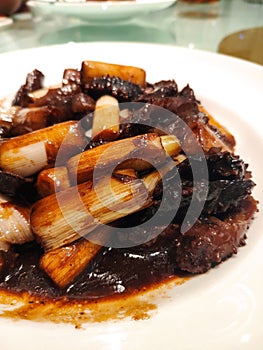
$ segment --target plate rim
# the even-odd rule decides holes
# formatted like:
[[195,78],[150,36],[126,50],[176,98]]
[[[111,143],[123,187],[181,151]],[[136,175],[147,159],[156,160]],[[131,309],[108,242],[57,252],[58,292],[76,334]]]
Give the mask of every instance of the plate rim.
[[133,1],[129,0],[125,1],[96,1],[79,3],[59,2],[48,2],[41,0],[28,0],[27,5],[36,16],[49,14],[50,15],[58,13],[68,16],[74,17],[78,17],[83,20],[94,21],[102,23],[110,23],[118,20],[118,22],[129,19],[142,16],[152,12],[160,11],[170,7],[178,1],[176,0],[137,0]]
[[[51,45],[43,47],[27,49],[11,51],[12,52],[2,53],[0,55],[0,63],[3,56],[7,59],[11,56],[10,55],[15,57],[21,51],[25,53],[31,52],[33,50],[41,54],[45,50],[53,50],[55,47],[57,51],[62,47],[68,47],[68,49],[75,46],[92,46],[115,45],[119,46],[123,44],[132,47],[136,46],[143,47],[154,47],[157,49],[161,47],[164,48],[165,46],[169,52],[169,48],[175,52],[180,51],[188,55],[199,56],[204,57],[204,56],[218,59],[219,61],[223,60],[223,62],[230,62],[238,66],[247,67],[263,75],[263,67],[257,64],[250,62],[237,58],[202,50],[193,50],[186,48],[181,47],[177,47],[173,45],[157,44],[149,44],[124,42],[120,43],[112,42],[114,43],[107,42],[105,43],[101,42],[93,43],[73,43],[65,44]],[[123,322],[125,337],[129,331],[129,327],[134,328],[134,322],[128,324],[125,322]],[[147,334],[150,334],[150,325],[151,321],[146,320],[143,324],[148,332]],[[109,329],[114,331],[112,333],[120,331],[119,326],[115,324],[116,325],[109,325]],[[99,337],[99,333],[95,331],[93,325],[86,333],[86,335],[90,335],[93,330],[95,335]],[[182,305],[179,310],[183,311],[184,308],[189,300],[187,297],[186,300],[183,300]],[[168,302],[166,306],[161,312],[164,312],[164,316],[168,314],[169,308]],[[136,338],[134,346],[128,349],[138,349],[141,347],[135,347],[140,343]],[[80,341],[84,343],[84,337],[80,336],[81,340]],[[25,326],[26,329],[31,326],[27,323]],[[194,296],[194,300],[198,300],[198,296]],[[169,335],[169,339],[173,339],[173,335]],[[60,330],[63,331],[59,325],[58,329],[60,334]],[[31,325],[36,331],[36,325]],[[219,338],[223,334],[217,334]],[[118,335],[120,338],[116,336],[119,339],[124,339]],[[159,338],[164,338],[161,334]],[[5,348],[2,350],[10,349],[12,348]],[[43,330],[40,334],[44,334]],[[203,339],[199,339],[200,343]],[[263,264],[261,260],[261,267]],[[219,349],[219,343],[217,348]],[[157,339],[157,344],[159,344],[158,341]],[[261,341],[262,344],[262,338]]]

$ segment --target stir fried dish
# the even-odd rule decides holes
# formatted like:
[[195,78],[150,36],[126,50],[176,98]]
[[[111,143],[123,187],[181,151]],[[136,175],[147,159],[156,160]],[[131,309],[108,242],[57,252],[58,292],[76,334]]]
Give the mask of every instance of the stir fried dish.
[[137,292],[178,274],[190,276],[204,273],[237,253],[238,248],[246,244],[247,230],[257,210],[257,203],[252,194],[254,184],[248,165],[235,151],[235,137],[208,113],[189,85],[180,90],[174,79],[148,83],[145,70],[137,67],[94,61],[83,61],[79,68],[66,68],[59,85],[46,87],[44,73],[36,69],[28,74],[24,83],[14,95],[11,105],[0,107],[0,291],[12,293],[23,293],[51,300],[97,300]]

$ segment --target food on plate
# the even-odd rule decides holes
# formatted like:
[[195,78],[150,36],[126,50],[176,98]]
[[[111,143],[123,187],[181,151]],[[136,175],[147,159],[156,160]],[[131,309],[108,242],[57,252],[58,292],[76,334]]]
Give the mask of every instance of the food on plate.
[[237,253],[239,247],[245,245],[247,230],[257,210],[257,203],[252,194],[254,183],[248,166],[235,152],[235,137],[207,112],[188,84],[181,91],[174,80],[164,80],[154,83],[148,82],[143,68],[93,61],[83,61],[80,68],[65,68],[60,85],[49,87],[44,86],[44,73],[36,69],[28,74],[23,85],[17,91],[10,106],[0,109],[0,290],[14,295],[22,293],[45,300],[87,301],[132,294],[162,282],[178,274],[191,276],[205,272]]

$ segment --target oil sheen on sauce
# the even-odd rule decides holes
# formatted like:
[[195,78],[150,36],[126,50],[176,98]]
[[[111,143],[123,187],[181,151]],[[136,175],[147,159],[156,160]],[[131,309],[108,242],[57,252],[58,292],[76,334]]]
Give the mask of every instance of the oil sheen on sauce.
[[100,322],[108,320],[115,320],[129,317],[135,320],[147,319],[157,307],[153,296],[155,291],[167,287],[168,283],[182,284],[188,277],[177,275],[170,258],[169,243],[160,242],[149,249],[137,247],[126,249],[103,248],[81,274],[67,288],[61,289],[57,288],[50,278],[39,268],[39,259],[43,251],[34,243],[28,244],[16,248],[19,255],[15,262],[15,266],[6,271],[0,278],[0,303],[10,305],[10,308],[4,310],[0,315],[4,317],[10,317],[16,319],[24,319],[36,321],[46,321],[72,323],[76,328],[80,328],[84,322]]

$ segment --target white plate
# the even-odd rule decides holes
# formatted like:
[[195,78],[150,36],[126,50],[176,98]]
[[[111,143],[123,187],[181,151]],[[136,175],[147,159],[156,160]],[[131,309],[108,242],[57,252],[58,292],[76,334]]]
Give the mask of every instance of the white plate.
[[158,11],[167,8],[176,2],[176,0],[137,0],[115,1],[91,1],[87,2],[77,1],[68,1],[62,2],[50,0],[41,0],[37,1],[30,1],[26,4],[36,16],[49,14],[56,15],[65,15],[82,19],[94,22],[107,23],[114,21],[122,21],[149,13],[154,11]]
[[[238,255],[232,258],[205,274],[194,278],[182,285],[167,289],[167,294],[157,302],[157,309],[148,320],[134,321],[127,318],[121,321],[87,324],[83,330],[76,330],[70,325],[41,324],[27,321],[0,320],[1,336],[0,344],[1,350],[25,349],[29,350],[60,349],[66,350],[131,349],[163,349],[167,350],[182,349],[259,350],[263,348],[262,328],[263,316],[263,285],[262,281],[263,261],[262,257],[263,245],[262,229],[263,225],[262,205],[248,232],[248,244],[240,249]],[[263,204],[263,181],[262,158],[263,143],[262,112],[263,67],[233,58],[216,54],[162,45],[115,43],[103,43],[75,44],[71,43],[62,46],[48,47],[8,53],[0,55],[0,75],[5,84],[0,84],[0,97],[13,92],[24,82],[25,74],[35,68],[42,70],[47,77],[46,84],[53,84],[60,81],[63,69],[67,67],[79,67],[83,59],[99,60],[139,66],[147,70],[147,80],[152,82],[162,79],[175,78],[181,88],[189,83],[208,110],[236,135],[237,143],[237,153],[250,164],[254,179],[257,184],[254,195]]]

